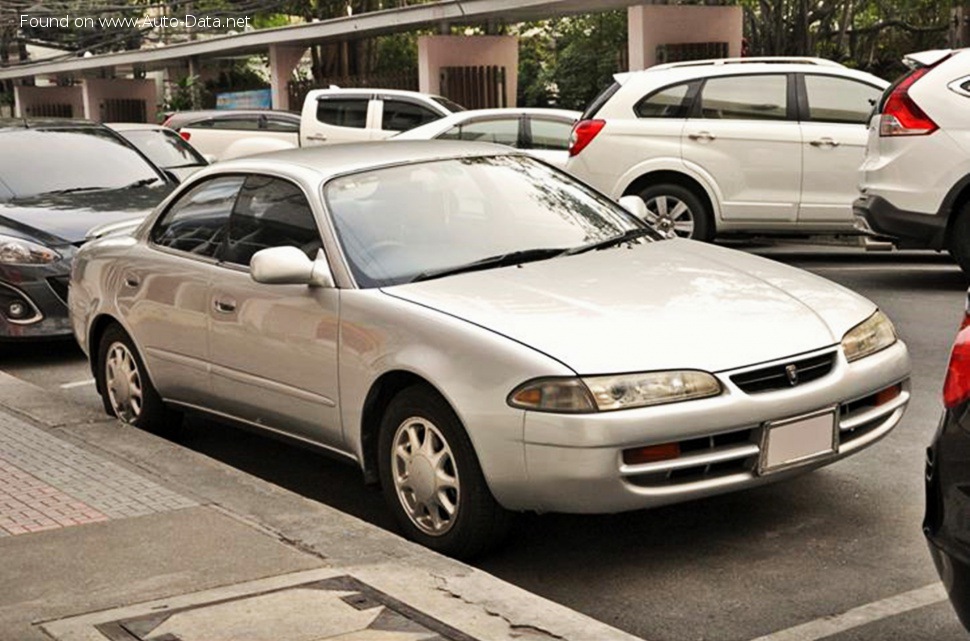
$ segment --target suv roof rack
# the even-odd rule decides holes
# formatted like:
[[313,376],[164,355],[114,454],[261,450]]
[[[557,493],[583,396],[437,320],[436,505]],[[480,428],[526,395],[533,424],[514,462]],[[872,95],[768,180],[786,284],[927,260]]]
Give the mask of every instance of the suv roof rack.
[[834,61],[822,58],[814,57],[765,56],[761,57],[727,58],[676,62],[652,66],[647,70],[660,70],[698,66],[734,64],[751,64],[755,63],[768,64],[804,64],[835,67],[844,67],[844,65]]

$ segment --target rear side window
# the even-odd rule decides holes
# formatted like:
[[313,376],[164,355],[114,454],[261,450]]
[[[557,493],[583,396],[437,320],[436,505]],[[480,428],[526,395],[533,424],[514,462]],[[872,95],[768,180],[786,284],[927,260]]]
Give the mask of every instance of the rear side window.
[[152,242],[160,246],[208,257],[214,257],[224,239],[231,211],[244,181],[244,176],[228,176],[208,180],[198,185],[175,201],[161,219],[157,221],[150,235]]
[[570,138],[573,126],[572,122],[531,117],[530,122],[531,139],[530,148],[538,150],[552,150],[563,151],[568,150]]
[[818,75],[804,75],[808,109],[808,121],[815,121],[854,124],[867,124],[873,107],[880,96],[881,90],[865,83],[838,77]]
[[615,82],[606,88],[591,102],[582,116],[580,120],[592,119],[602,108],[617,92],[621,87],[620,82]]
[[383,110],[382,129],[388,131],[406,131],[441,118],[440,114],[428,108],[410,102],[384,99],[383,104]]
[[709,78],[704,84],[701,90],[700,104],[701,118],[712,119],[783,120],[788,119],[787,110],[788,80],[786,75],[759,75]]
[[297,133],[299,130],[299,122],[272,117],[267,117],[265,124],[265,129],[269,131],[282,132],[288,132]]
[[520,122],[518,118],[505,118],[501,119],[484,120],[457,125],[437,138],[445,140],[456,140],[488,142],[518,147]]
[[334,98],[318,100],[316,117],[318,121],[329,125],[354,128],[366,128],[369,98]]
[[226,130],[255,130],[259,129],[259,116],[254,116],[249,118],[215,118],[188,125],[187,128],[200,128]]
[[689,105],[688,97],[691,87],[690,83],[686,83],[665,88],[648,95],[635,105],[634,110],[637,116],[641,118],[686,118]]
[[313,260],[322,244],[312,211],[302,190],[288,181],[266,176],[252,175],[247,178],[230,216],[228,238],[221,256],[223,261],[248,267],[253,254],[260,250],[272,247],[289,246],[297,247]]

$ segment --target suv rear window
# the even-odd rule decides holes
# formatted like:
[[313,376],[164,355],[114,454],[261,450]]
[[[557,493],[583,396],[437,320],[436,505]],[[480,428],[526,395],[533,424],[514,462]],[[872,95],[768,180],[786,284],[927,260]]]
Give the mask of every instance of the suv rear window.
[[666,87],[648,95],[635,105],[634,112],[641,118],[686,118],[690,101],[688,97],[691,93],[691,83],[685,83],[677,85]]
[[582,115],[581,120],[587,120],[593,118],[606,103],[621,87],[620,82],[614,82],[600,93],[590,104]]

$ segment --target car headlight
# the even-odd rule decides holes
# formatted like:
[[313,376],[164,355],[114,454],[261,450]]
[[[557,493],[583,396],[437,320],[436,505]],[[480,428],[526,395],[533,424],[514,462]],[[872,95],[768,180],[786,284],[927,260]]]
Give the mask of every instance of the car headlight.
[[573,413],[584,413],[616,410],[665,404],[719,395],[722,390],[720,383],[713,375],[700,371],[682,371],[666,371],[604,376],[573,378],[549,378],[530,381],[516,388],[508,398],[508,403],[513,407],[538,411]]
[[60,254],[47,247],[27,240],[5,235],[0,235],[0,264],[45,264],[55,262],[61,258]]
[[878,310],[870,317],[847,332],[843,338],[841,344],[847,360],[851,362],[873,354],[894,344],[898,338],[893,324],[885,314]]

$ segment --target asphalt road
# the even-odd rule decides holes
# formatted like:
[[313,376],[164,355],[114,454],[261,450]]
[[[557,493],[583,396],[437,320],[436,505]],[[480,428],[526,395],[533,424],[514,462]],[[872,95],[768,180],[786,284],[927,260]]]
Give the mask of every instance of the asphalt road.
[[[835,641],[952,641],[968,639],[941,594],[920,530],[923,506],[922,474],[924,451],[932,436],[940,410],[940,395],[949,347],[963,314],[967,281],[947,258],[930,253],[871,253],[835,248],[746,246],[747,250],[813,271],[871,297],[894,321],[913,356],[913,401],[902,423],[890,436],[860,455],[783,484],[654,510],[608,516],[529,515],[521,519],[508,545],[475,565],[513,583],[649,640],[806,641],[823,638]],[[180,443],[383,527],[393,528],[378,491],[363,487],[357,470],[306,451],[227,426],[195,419]],[[59,390],[84,403],[99,406],[83,355],[69,342],[0,347],[0,369],[40,385]],[[724,341],[730,342],[730,328],[724,328]]]

